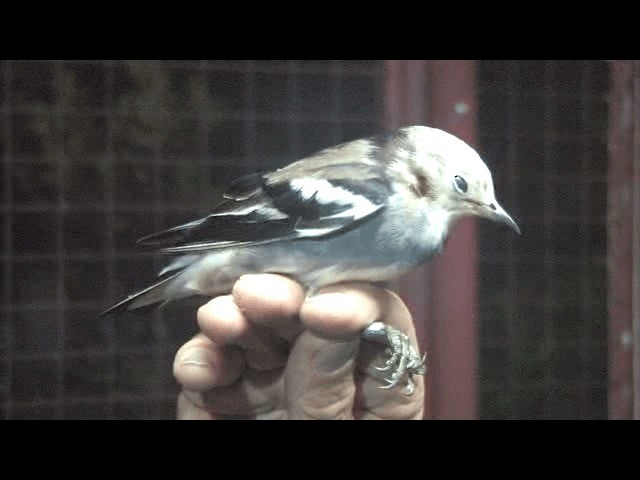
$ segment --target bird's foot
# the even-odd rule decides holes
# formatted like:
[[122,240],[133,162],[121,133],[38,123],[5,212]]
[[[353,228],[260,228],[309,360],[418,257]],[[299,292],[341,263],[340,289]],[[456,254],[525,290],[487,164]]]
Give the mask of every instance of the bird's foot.
[[413,379],[413,375],[424,375],[426,372],[425,360],[426,354],[421,358],[413,346],[408,336],[396,328],[387,325],[381,322],[374,322],[365,329],[362,334],[362,338],[366,340],[376,342],[387,346],[387,352],[389,356],[383,367],[374,367],[381,372],[389,372],[386,379],[387,385],[380,387],[386,389],[392,388],[399,384],[403,379],[406,379],[405,394],[412,395],[415,390],[415,383]]

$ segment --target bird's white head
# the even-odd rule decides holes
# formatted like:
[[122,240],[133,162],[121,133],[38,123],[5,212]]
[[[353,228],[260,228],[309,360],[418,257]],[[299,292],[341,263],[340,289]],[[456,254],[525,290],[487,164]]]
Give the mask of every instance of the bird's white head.
[[397,151],[404,152],[404,159],[398,158],[405,168],[409,166],[409,171],[404,170],[404,176],[414,182],[416,192],[449,213],[451,222],[463,216],[477,216],[505,224],[520,233],[518,225],[496,200],[491,172],[476,151],[462,140],[442,130],[423,126],[411,126],[398,130],[396,138],[403,144]]

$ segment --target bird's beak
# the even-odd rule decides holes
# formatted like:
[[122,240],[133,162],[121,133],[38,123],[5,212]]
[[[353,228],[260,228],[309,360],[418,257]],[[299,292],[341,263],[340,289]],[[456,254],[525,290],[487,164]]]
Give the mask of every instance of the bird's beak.
[[487,206],[488,211],[487,218],[497,222],[502,223],[510,227],[519,234],[521,234],[520,228],[517,224],[512,218],[496,201]]

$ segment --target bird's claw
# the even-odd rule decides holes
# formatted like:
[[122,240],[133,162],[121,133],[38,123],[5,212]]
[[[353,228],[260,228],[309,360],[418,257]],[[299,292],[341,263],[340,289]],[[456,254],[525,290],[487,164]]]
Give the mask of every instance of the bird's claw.
[[389,357],[383,366],[379,367],[374,367],[377,371],[384,372],[390,372],[389,378],[385,378],[387,385],[379,387],[383,389],[391,389],[397,385],[406,378],[405,395],[412,395],[415,390],[415,383],[413,379],[413,375],[424,375],[426,372],[425,360],[427,355],[420,357],[407,335],[395,328],[387,325],[381,322],[374,322],[363,331],[362,337],[367,340],[376,342],[388,346],[387,350]]

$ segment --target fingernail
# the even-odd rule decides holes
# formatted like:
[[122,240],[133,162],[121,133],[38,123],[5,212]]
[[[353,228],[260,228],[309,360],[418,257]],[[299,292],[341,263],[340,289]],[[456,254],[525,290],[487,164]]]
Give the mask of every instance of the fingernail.
[[211,360],[210,353],[207,349],[199,348],[194,348],[184,352],[180,361],[180,365],[189,365],[207,368],[211,366]]
[[315,359],[315,367],[318,372],[327,374],[335,371],[342,367],[350,361],[354,359],[359,345],[358,341],[349,341],[347,342],[333,343],[321,349]]

